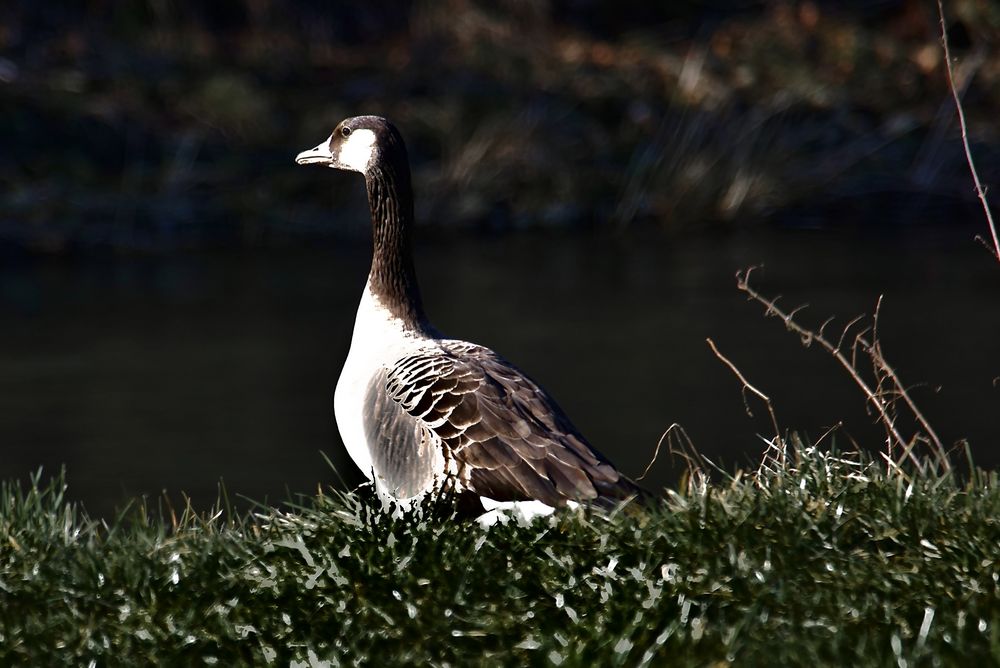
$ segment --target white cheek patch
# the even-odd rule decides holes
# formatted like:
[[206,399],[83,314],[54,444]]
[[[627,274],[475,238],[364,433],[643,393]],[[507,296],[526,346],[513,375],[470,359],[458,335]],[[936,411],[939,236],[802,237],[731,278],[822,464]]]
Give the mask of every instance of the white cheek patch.
[[359,129],[352,132],[341,145],[339,159],[341,164],[356,171],[364,173],[367,169],[373,155],[376,136],[373,131],[366,129]]

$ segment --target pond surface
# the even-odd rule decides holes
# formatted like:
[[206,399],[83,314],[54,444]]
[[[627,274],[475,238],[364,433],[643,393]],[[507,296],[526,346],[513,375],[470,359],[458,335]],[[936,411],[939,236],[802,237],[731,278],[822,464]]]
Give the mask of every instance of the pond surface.
[[[421,240],[417,260],[427,311],[440,330],[495,348],[549,389],[587,437],[626,472],[637,476],[647,464],[664,429],[680,422],[701,452],[730,468],[756,461],[769,428],[763,408],[751,401],[754,417],[747,417],[736,378],[712,354],[704,340],[710,335],[756,386],[772,395],[781,427],[802,430],[815,440],[841,419],[848,430],[834,437],[845,446],[849,436],[877,448],[881,437],[864,410],[864,398],[832,360],[815,346],[808,349],[735,289],[734,272],[763,262],[755,285],[787,307],[809,302],[801,321],[815,326],[833,314],[840,323],[871,309],[884,292],[880,331],[885,352],[946,443],[968,439],[979,464],[997,466],[1000,429],[1000,269],[969,234],[868,235],[796,231],[675,239],[622,239],[539,236]],[[199,509],[214,503],[220,478],[231,496],[274,501],[339,480],[320,455],[326,452],[349,485],[362,479],[343,451],[332,415],[332,392],[349,344],[353,317],[369,263],[366,244],[342,244],[313,248],[102,259],[5,258],[0,269],[0,479],[23,479],[40,466],[53,473],[66,465],[70,496],[103,515],[129,495],[188,494]],[[645,482],[653,488],[672,483],[682,464],[662,454]]]

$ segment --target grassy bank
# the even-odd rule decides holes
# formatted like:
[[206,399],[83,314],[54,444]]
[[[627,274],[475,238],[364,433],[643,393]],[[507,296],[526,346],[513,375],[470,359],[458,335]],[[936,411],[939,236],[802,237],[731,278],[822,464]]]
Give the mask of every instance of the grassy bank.
[[434,664],[518,663],[563,665],[714,664],[966,665],[973,658],[995,665],[1000,659],[1000,495],[995,474],[976,473],[966,483],[951,475],[886,473],[879,463],[802,448],[787,466],[707,483],[696,476],[683,493],[668,493],[661,509],[641,516],[566,513],[528,526],[498,526],[485,533],[472,523],[390,518],[360,495],[320,495],[288,511],[269,510],[242,520],[185,514],[158,519],[138,510],[110,526],[91,520],[63,499],[63,483],[4,486],[0,519],[0,665],[184,663],[233,663]]

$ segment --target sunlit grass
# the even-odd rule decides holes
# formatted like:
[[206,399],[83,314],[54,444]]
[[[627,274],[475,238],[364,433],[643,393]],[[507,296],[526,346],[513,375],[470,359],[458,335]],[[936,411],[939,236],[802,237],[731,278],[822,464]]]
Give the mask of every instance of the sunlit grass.
[[802,448],[782,467],[704,484],[697,476],[683,493],[667,493],[661,507],[645,514],[564,513],[525,527],[512,523],[483,532],[474,522],[392,517],[363,495],[321,495],[281,511],[269,509],[244,519],[188,514],[160,518],[135,508],[110,525],[94,521],[63,500],[63,480],[4,486],[0,503],[0,665],[191,663],[313,663],[387,665],[549,664],[576,665],[953,665],[1000,661],[1000,495],[995,474],[952,475],[887,473],[865,457],[833,455]]

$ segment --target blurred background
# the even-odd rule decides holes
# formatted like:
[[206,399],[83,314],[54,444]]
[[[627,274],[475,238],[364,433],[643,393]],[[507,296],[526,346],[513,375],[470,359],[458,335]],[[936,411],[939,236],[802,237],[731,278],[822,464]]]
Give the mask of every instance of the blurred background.
[[[231,495],[275,502],[322,485],[354,485],[362,478],[347,459],[333,421],[332,398],[370,258],[367,205],[360,176],[294,166],[293,155],[324,140],[342,118],[367,112],[390,117],[408,140],[417,197],[417,263],[429,315],[445,333],[492,346],[549,389],[592,442],[633,476],[644,470],[665,428],[679,422],[701,452],[730,469],[755,462],[771,427],[761,406],[747,416],[737,381],[704,344],[708,335],[774,403],[780,423],[814,441],[841,422],[832,442],[878,449],[883,439],[852,381],[821,350],[805,347],[735,289],[734,272],[761,263],[754,285],[788,307],[809,302],[800,319],[813,327],[836,315],[835,327],[883,302],[879,330],[885,354],[948,445],[968,443],[980,465],[999,464],[1000,267],[975,236],[989,236],[965,162],[944,69],[935,4],[921,0],[847,2],[722,0],[699,2],[545,0],[310,3],[271,0],[8,2],[0,12],[0,477],[23,480],[41,465],[49,474],[66,465],[70,496],[103,515],[132,495],[188,494],[199,509],[212,505],[221,479]],[[949,36],[980,174],[985,185],[1000,183],[1000,4],[985,0],[947,0]],[[645,482],[653,488],[673,483],[683,463],[661,454]]]

